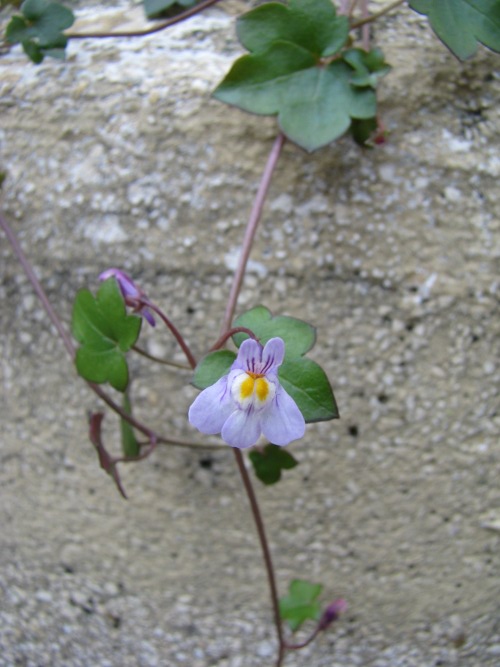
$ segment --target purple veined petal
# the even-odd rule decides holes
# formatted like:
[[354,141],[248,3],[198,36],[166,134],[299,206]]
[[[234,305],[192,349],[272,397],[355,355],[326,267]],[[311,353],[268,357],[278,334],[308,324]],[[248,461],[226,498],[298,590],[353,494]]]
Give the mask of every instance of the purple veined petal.
[[230,393],[227,389],[227,376],[224,376],[213,385],[203,390],[197,397],[189,409],[188,415],[188,419],[190,423],[203,433],[208,434],[216,434],[220,433],[224,424],[234,409],[234,405],[230,397]]
[[239,349],[237,357],[231,368],[238,368],[252,372],[259,373],[262,365],[262,346],[256,340],[250,339],[245,339],[242,343]]
[[280,446],[289,444],[292,441],[303,437],[305,430],[305,421],[301,412],[295,402],[280,384],[272,405],[262,414],[261,419],[262,431],[265,437],[272,443]]
[[233,447],[243,449],[251,446],[255,444],[261,435],[260,418],[260,413],[256,413],[252,409],[248,410],[242,410],[236,409],[229,417],[222,428],[221,435],[224,441]]
[[285,353],[285,345],[283,339],[276,337],[269,340],[264,347],[262,354],[262,361],[263,367],[261,372],[266,373],[270,370],[276,368],[282,364]]

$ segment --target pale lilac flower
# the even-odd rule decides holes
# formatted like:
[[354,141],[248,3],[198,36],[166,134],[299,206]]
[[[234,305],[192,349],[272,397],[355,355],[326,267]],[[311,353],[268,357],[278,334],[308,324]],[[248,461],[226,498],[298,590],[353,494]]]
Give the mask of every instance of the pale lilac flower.
[[127,306],[131,307],[137,314],[141,315],[147,320],[150,325],[154,327],[156,323],[151,311],[145,305],[148,301],[146,294],[135,284],[128,274],[121,270],[116,268],[110,268],[103,272],[99,276],[99,280],[104,281],[111,277],[115,278]]
[[285,347],[282,338],[272,338],[264,347],[255,340],[247,339],[241,345],[236,359],[233,363],[228,374],[200,393],[189,409],[189,422],[204,434],[214,434],[221,433],[223,440],[233,447],[244,448],[254,445],[262,433],[272,444],[285,445],[303,436],[305,431],[305,422],[302,414],[294,401],[279,383],[278,368],[283,362]]

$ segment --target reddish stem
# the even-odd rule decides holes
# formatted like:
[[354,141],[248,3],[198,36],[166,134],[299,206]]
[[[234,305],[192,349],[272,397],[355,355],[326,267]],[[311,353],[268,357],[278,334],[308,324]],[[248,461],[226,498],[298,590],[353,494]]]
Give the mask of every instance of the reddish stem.
[[222,347],[222,346],[229,338],[238,333],[244,333],[254,340],[258,340],[254,333],[249,329],[245,327],[235,327],[230,329],[220,336],[219,338],[210,349],[209,352],[215,351]]
[[66,37],[70,39],[91,39],[114,38],[126,38],[146,36],[163,30],[203,11],[220,1],[218,0],[205,0],[192,7],[187,9],[178,15],[167,20],[158,25],[143,30],[114,32],[108,33],[77,33],[65,32]]
[[[241,252],[227,304],[222,326],[220,340],[231,335],[231,324],[244,277],[247,264],[273,174],[286,139],[285,135],[280,132],[275,140],[267,161],[251,211],[245,232]],[[281,667],[284,657],[286,645],[284,639],[279,607],[279,601],[274,569],[262,517],[256,496],[250,479],[245,467],[243,456],[240,450],[235,448],[234,453],[244,487],[248,497],[263,555],[269,586],[274,619],[278,641],[278,653],[275,667]]]
[[247,225],[243,242],[241,252],[227,304],[222,326],[220,334],[224,334],[230,327],[233,319],[237,301],[242,285],[248,260],[250,255],[255,235],[261,216],[264,204],[269,188],[272,176],[282,149],[286,139],[285,135],[280,132],[277,137],[270,152],[253,205]]
[[185,340],[178,330],[168,317],[154,304],[147,300],[143,302],[147,307],[153,310],[162,320],[174,336],[185,355],[188,362],[193,370],[196,366],[196,360]]
[[272,560],[264,525],[255,493],[249,476],[245,466],[243,456],[241,452],[237,447],[233,449],[236,461],[249,501],[261,546],[266,569],[271,596],[271,600],[279,647],[276,667],[280,667],[284,656],[285,645],[281,621],[277,588]]

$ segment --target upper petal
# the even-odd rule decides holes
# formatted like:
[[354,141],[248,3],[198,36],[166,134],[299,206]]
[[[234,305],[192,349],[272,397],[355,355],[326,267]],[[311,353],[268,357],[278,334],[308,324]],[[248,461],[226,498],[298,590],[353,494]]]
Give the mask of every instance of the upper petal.
[[247,410],[242,410],[238,409],[233,412],[224,424],[221,434],[223,440],[233,447],[242,448],[246,448],[255,444],[261,435],[260,414],[255,412],[251,409]]
[[190,423],[203,433],[208,434],[215,434],[220,433],[225,422],[234,409],[234,405],[230,393],[227,388],[227,376],[224,376],[213,385],[203,390],[197,397],[189,409],[188,418]]
[[262,345],[253,339],[245,339],[242,343],[239,349],[237,357],[231,368],[233,369],[238,368],[240,369],[258,373],[261,366],[262,354]]
[[303,437],[305,430],[305,421],[301,412],[295,402],[280,384],[274,400],[270,407],[261,415],[261,425],[263,434],[272,443],[278,445],[285,445],[296,439]]
[[262,362],[263,366],[262,373],[267,373],[268,371],[281,365],[283,361],[285,352],[285,345],[283,339],[276,337],[269,340],[264,347],[262,354]]

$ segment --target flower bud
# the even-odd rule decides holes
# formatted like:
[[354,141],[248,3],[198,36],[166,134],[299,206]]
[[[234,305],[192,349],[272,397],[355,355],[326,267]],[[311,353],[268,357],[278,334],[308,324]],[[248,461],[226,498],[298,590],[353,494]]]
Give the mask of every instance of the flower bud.
[[324,611],[319,623],[319,629],[324,630],[335,621],[337,620],[339,616],[347,610],[347,604],[346,600],[340,598],[340,599],[335,600],[331,603],[328,606]]

